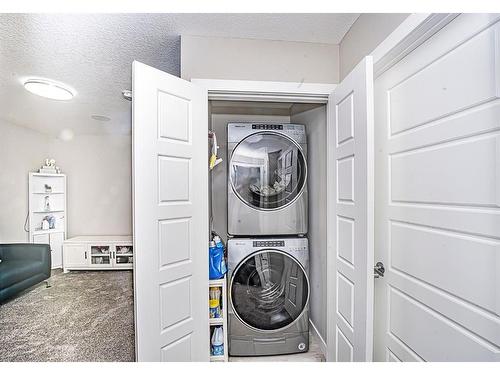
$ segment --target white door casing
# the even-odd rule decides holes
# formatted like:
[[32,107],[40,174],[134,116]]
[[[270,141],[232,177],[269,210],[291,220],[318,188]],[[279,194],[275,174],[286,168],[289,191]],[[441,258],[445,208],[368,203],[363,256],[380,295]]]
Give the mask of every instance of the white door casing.
[[134,241],[134,283],[136,342],[136,360],[141,361],[209,361],[209,338],[207,304],[208,282],[208,258],[207,254],[209,230],[208,219],[208,161],[207,157],[208,111],[207,91],[181,79],[138,62],[134,60],[133,67],[133,219]]
[[375,83],[376,167],[376,260],[385,263],[385,276],[375,281],[375,361],[500,361],[500,94],[500,30],[497,14],[462,14],[378,78]]
[[368,56],[339,84],[330,96],[328,108],[329,125],[328,130],[328,185],[335,193],[328,195],[328,228],[335,236],[329,236],[328,251],[328,361],[370,361],[372,357],[373,301],[373,67],[372,58]]

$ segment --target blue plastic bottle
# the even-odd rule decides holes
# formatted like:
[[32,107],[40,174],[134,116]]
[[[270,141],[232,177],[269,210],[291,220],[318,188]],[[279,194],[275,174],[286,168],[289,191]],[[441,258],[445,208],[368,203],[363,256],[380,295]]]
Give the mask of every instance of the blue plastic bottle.
[[221,254],[221,258],[220,271],[223,276],[227,271],[227,269],[224,257],[224,246],[219,236],[214,236],[214,239],[216,247]]
[[217,253],[218,251],[216,245],[214,241],[210,241],[209,248],[209,278],[210,280],[219,279],[220,277],[220,273],[216,265],[217,261]]

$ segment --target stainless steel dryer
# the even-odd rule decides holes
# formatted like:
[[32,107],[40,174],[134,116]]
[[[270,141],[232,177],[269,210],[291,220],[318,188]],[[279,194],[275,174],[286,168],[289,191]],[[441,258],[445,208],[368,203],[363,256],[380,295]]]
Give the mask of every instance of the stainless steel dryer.
[[227,129],[229,162],[228,179],[228,232],[230,236],[291,235],[306,234],[308,226],[307,165],[307,143],[304,125],[290,124],[229,123]]
[[229,354],[233,356],[250,356],[288,354],[309,351],[309,316],[308,311],[310,289],[308,277],[309,259],[307,238],[295,238],[255,239],[240,238],[228,240],[228,277],[229,283],[228,324]]

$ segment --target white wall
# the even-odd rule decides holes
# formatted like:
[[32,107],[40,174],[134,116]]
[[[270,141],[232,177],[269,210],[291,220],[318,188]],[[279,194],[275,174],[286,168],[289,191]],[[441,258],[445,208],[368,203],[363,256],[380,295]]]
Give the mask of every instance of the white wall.
[[319,107],[291,116],[291,123],[305,124],[308,138],[308,184],[309,226],[307,237],[309,241],[309,257],[310,261],[309,274],[311,288],[310,303],[310,318],[326,347],[327,335],[327,227],[326,222],[327,212],[325,203],[327,197],[326,180],[327,170],[326,114],[326,107]]
[[87,235],[127,235],[132,233],[132,228],[131,164],[131,137],[119,135],[76,135],[72,141],[62,141],[58,139],[51,139],[49,149],[51,156],[67,175],[68,236]]
[[48,156],[48,146],[49,136],[45,135],[33,130],[11,124],[0,120],[0,156],[2,163],[0,174],[0,243],[19,242],[28,242],[28,233],[24,231],[24,225],[28,209],[28,172],[34,171],[41,166],[43,162]]
[[181,38],[181,78],[189,80],[193,78],[226,79],[303,82],[314,83],[338,83],[339,74],[339,45],[329,44],[263,40],[190,36],[183,36]]
[[340,44],[340,81],[361,61],[364,56],[368,55],[398,26],[410,15],[406,13],[402,14],[396,13],[366,13],[361,15],[351,27],[342,40]]
[[28,172],[37,170],[46,158],[54,158],[57,164],[67,176],[68,237],[79,235],[126,235],[132,233],[131,202],[131,137],[118,135],[75,135],[71,141],[63,141],[51,136],[29,129],[0,121],[0,156],[4,163],[0,175],[0,242],[26,242],[30,239],[23,228],[28,210]]

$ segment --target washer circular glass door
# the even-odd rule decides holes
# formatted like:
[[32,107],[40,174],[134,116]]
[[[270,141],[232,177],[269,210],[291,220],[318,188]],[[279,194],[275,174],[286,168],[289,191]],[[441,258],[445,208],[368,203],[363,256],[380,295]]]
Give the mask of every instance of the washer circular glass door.
[[300,194],[306,183],[307,166],[305,158],[299,145],[289,137],[277,133],[267,132],[260,132],[251,135],[242,140],[235,148],[231,156],[230,167],[230,178],[232,189],[242,201],[251,207],[263,210],[280,209],[292,203]]
[[235,270],[231,278],[230,297],[233,310],[240,320],[251,328],[259,330],[277,330],[287,327],[300,317],[308,303],[309,291],[309,285],[307,277],[303,268],[295,258],[279,250],[267,249],[252,254],[243,260]]

